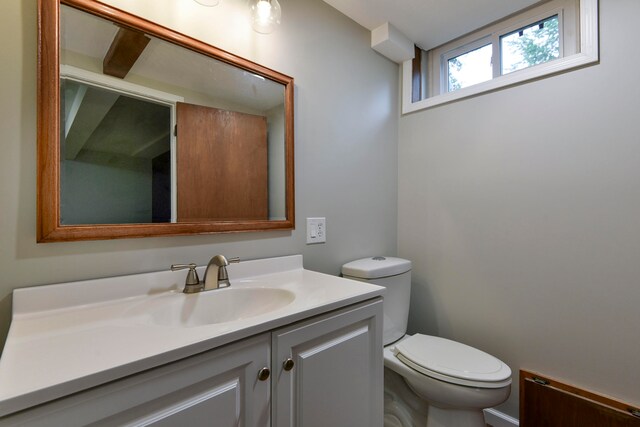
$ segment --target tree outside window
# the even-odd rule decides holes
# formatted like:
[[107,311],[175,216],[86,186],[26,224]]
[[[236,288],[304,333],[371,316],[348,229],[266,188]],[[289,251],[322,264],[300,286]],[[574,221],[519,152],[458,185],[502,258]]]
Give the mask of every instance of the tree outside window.
[[558,14],[542,21],[523,28],[507,35],[501,37],[502,71],[503,75],[515,71],[550,61],[560,57],[560,49],[559,26]]

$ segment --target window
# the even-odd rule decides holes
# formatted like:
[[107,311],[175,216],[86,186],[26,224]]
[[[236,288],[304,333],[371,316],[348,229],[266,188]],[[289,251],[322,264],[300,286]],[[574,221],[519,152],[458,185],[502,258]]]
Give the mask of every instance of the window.
[[431,93],[435,95],[454,91],[494,79],[494,78],[560,58],[564,51],[575,53],[577,49],[575,37],[561,37],[565,26],[574,29],[577,12],[576,0],[555,0],[540,7],[530,10],[471,34],[458,41],[451,42],[427,52],[427,62],[432,61],[432,68],[441,68],[439,73],[432,72],[432,80],[439,80],[430,82]]
[[501,75],[506,74],[553,60],[560,58],[560,38],[559,17],[557,14],[548,18],[517,30],[511,33],[500,36],[500,47]]
[[[597,9],[598,0],[551,0],[438,47],[421,53],[421,59],[415,63],[408,61],[403,64],[403,113],[414,111],[534,79],[598,62]],[[411,82],[420,82],[421,87],[415,88]],[[419,98],[414,97],[416,93],[421,94]],[[415,74],[420,72],[420,79]]]
[[[518,28],[514,30],[501,28],[492,34],[483,38],[441,54],[441,62],[445,68],[441,74],[441,80],[447,84],[441,88],[441,92],[451,92],[489,80],[493,78],[559,58],[561,53],[560,37],[561,27],[558,13]],[[496,67],[493,63],[494,58],[500,66]]]
[[464,49],[458,49],[449,53],[442,62],[446,65],[444,82],[446,82],[446,91],[450,92],[479,83],[489,80],[493,77],[492,62],[492,45],[489,41],[488,45],[485,40],[481,40],[473,44],[480,46],[475,46],[470,49],[466,45]]

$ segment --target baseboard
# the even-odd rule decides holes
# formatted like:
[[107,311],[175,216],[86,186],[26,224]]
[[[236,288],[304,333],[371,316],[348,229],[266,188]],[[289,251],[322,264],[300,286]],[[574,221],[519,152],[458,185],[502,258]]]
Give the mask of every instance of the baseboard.
[[519,426],[519,420],[512,417],[494,409],[490,408],[491,409],[485,409],[484,412],[485,422],[493,427],[514,427]]

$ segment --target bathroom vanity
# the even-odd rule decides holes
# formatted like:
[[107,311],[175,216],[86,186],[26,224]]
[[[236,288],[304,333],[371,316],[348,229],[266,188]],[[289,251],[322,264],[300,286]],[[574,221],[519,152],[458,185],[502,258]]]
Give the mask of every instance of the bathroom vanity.
[[185,273],[168,271],[14,290],[13,320],[0,365],[0,425],[52,426],[105,425],[327,426],[381,426],[383,402],[382,323],[382,287],[304,270],[301,255],[243,262],[228,267],[232,287],[190,295],[182,294]]

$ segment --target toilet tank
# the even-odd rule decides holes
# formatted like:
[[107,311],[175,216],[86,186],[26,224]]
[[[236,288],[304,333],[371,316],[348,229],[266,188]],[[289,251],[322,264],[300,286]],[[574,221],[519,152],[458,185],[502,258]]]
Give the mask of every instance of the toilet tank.
[[383,341],[385,346],[401,338],[406,332],[410,300],[411,278],[411,261],[399,258],[389,257],[373,257],[353,261],[343,265],[342,270],[343,277],[356,280],[368,282],[387,288],[384,298],[383,309],[384,314],[383,325]]

